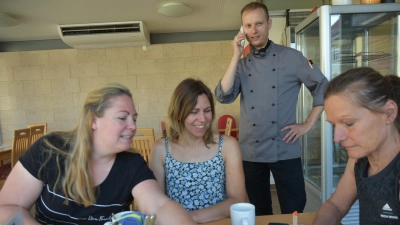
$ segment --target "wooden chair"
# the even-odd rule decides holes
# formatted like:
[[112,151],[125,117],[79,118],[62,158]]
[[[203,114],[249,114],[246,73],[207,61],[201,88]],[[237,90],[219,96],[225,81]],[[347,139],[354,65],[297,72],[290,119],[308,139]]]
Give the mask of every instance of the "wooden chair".
[[222,115],[218,120],[218,131],[220,135],[225,133],[227,121],[228,118],[231,118],[232,120],[231,130],[231,134],[228,136],[232,136],[236,138],[237,139],[239,139],[239,130],[237,127],[236,122],[233,116],[229,115]]
[[47,134],[47,123],[37,123],[35,124],[28,124],[28,128],[35,126],[45,125],[44,126],[44,134]]
[[225,136],[231,136],[232,120],[232,118],[227,118],[225,129]]
[[153,136],[154,138],[154,129],[152,128],[138,128],[136,131],[135,137],[136,136]]
[[150,153],[152,145],[153,145],[155,140],[154,136],[135,136],[132,142],[131,147],[135,149],[140,153],[147,163],[148,165],[149,161]]
[[[147,163],[148,164],[149,164],[149,160],[150,152],[152,146],[155,140],[154,132],[154,128],[137,128],[136,133],[131,145],[132,147],[140,153]],[[130,206],[130,210],[133,211],[138,211],[137,206],[134,200]]]
[[161,124],[162,135],[165,139],[166,136],[167,138],[169,134],[169,120],[167,116],[165,116],[162,121]]
[[31,145],[37,141],[40,137],[44,136],[45,132],[45,127],[44,125],[40,125],[38,126],[34,126],[30,127],[30,141]]
[[18,161],[19,157],[23,155],[25,152],[30,146],[30,128],[24,128],[26,129],[15,130],[14,133],[14,138],[12,147],[11,160],[11,167],[13,167]]
[[161,126],[162,137],[165,138],[167,137],[167,124],[166,120],[162,120],[160,124]]
[[11,162],[4,165],[0,167],[0,185],[3,185],[9,174],[14,165],[18,162],[19,157],[26,152],[30,145],[30,128],[24,128],[26,129],[15,130],[14,132],[14,136],[11,153]]

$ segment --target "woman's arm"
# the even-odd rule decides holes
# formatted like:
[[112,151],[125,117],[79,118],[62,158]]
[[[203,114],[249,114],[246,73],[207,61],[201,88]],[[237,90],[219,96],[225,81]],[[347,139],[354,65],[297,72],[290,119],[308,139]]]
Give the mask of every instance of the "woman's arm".
[[39,180],[34,177],[24,168],[20,162],[17,162],[8,177],[3,187],[0,192],[0,223],[16,212],[20,206],[22,208],[22,212],[24,223],[26,225],[39,224],[32,216],[29,211],[33,204],[39,197],[43,187],[43,183]]
[[336,189],[332,196],[322,205],[318,211],[315,219],[312,225],[335,225],[340,224],[341,219],[347,214],[351,207],[357,199],[357,191],[355,178],[354,171],[355,160],[350,158],[349,158],[344,174],[340,180]]
[[149,161],[149,166],[150,168],[153,172],[160,186],[161,190],[165,193],[165,172],[164,167],[166,155],[165,143],[165,139],[159,139],[153,144]]
[[132,191],[132,195],[133,195],[140,211],[148,215],[156,214],[156,225],[191,225],[196,224],[192,219],[186,210],[178,203],[170,199],[164,194],[159,185],[155,180],[145,180],[134,187]]
[[202,209],[190,212],[193,219],[198,223],[204,223],[221,219],[230,217],[230,206],[235,203],[242,202],[246,202],[246,194],[244,176],[243,168],[242,163],[242,159],[239,145],[236,139],[230,136],[225,136],[222,149],[222,154],[225,164],[226,186],[227,194],[228,198],[225,200],[207,208]]

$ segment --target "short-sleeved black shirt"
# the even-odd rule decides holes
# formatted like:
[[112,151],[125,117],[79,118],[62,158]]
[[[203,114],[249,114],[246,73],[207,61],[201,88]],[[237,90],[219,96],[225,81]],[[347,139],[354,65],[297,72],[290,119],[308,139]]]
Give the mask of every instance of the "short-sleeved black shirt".
[[400,153],[398,153],[396,157],[380,172],[368,178],[367,173],[369,165],[367,157],[359,159],[355,165],[355,175],[358,195],[360,208],[360,224],[365,225],[396,225],[400,224],[400,184],[399,186],[400,179]]
[[[43,181],[43,189],[39,197],[36,202],[36,220],[42,224],[81,224],[102,225],[111,218],[112,213],[117,213],[122,211],[129,210],[129,206],[132,202],[133,198],[131,192],[134,186],[145,180],[151,179],[155,179],[153,172],[147,166],[140,154],[128,152],[122,152],[117,154],[115,161],[107,177],[97,188],[97,198],[95,204],[88,207],[76,203],[71,198],[68,205],[64,205],[65,196],[60,189],[54,190],[54,185],[59,172],[64,175],[63,165],[62,164],[59,171],[56,161],[55,154],[51,154],[50,158],[43,170],[38,174],[41,166],[49,156],[49,152],[45,150],[44,138],[46,138],[57,147],[63,146],[64,142],[57,134],[49,134],[35,142],[19,160],[27,171],[36,178]],[[64,151],[69,151],[69,146],[67,145]]]

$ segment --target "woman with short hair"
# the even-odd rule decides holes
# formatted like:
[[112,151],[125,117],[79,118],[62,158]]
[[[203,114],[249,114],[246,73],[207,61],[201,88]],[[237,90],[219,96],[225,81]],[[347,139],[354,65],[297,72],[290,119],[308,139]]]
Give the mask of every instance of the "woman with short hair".
[[334,127],[334,141],[341,144],[347,151],[349,157],[345,171],[334,193],[320,208],[313,224],[320,225],[339,224],[341,220],[348,212],[355,201],[359,199],[359,217],[361,225],[384,225],[399,224],[400,208],[400,121],[399,111],[400,99],[400,78],[394,75],[384,76],[371,68],[363,67],[350,70],[336,77],[328,84],[325,96],[325,108],[327,119]]

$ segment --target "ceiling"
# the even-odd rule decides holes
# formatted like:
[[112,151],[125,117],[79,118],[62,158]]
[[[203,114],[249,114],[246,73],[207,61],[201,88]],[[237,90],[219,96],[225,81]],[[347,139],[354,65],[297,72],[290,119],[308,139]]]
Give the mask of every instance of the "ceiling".
[[[39,40],[60,39],[56,25],[109,22],[130,21],[143,21],[148,28],[151,34],[160,33],[194,32],[201,31],[222,31],[239,29],[240,25],[240,11],[243,6],[254,0],[174,0],[170,1],[160,0],[116,0],[112,1],[108,0],[0,0],[0,13],[4,13],[12,16],[20,22],[18,25],[10,27],[0,27],[0,42]],[[317,5],[321,5],[321,0],[264,0],[270,11],[283,11],[287,9],[311,9]],[[157,13],[158,8],[165,4],[172,2],[178,2],[183,3],[192,8],[192,13],[188,15],[176,18],[167,17]]]

